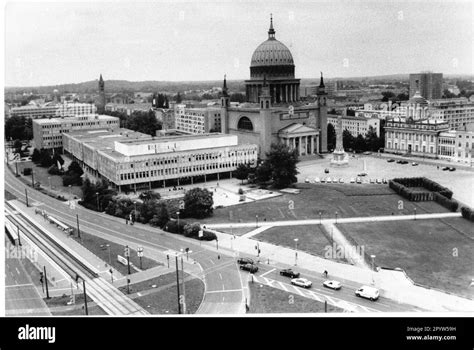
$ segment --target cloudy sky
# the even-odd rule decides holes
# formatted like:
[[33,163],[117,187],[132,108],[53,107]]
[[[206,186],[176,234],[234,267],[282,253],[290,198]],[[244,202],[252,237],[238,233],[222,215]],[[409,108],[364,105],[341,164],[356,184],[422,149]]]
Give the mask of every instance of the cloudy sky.
[[441,2],[415,1],[313,1],[309,0],[253,1],[220,1],[165,2],[161,1],[135,3],[119,1],[66,3],[60,2],[34,3],[9,2],[5,8],[5,86],[26,86],[74,83],[96,79],[101,72],[105,79],[142,80],[219,80],[226,73],[229,79],[248,79],[250,59],[255,48],[268,37],[269,13],[273,13],[276,38],[289,47],[294,57],[297,78],[317,77],[322,70],[327,77],[345,77],[417,72],[427,70],[448,74],[457,73],[473,74],[473,4],[468,1],[445,1]]

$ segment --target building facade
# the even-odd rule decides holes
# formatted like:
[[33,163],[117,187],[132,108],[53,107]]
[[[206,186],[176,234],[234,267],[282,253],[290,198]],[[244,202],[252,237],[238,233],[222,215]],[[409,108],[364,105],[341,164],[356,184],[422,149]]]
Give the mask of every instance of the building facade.
[[[342,123],[342,129],[350,132],[352,136],[357,137],[360,133],[363,137],[367,134],[371,126],[376,133],[377,137],[380,137],[380,119],[375,117],[370,116],[369,118],[357,116],[351,116],[343,115],[341,119]],[[328,114],[327,122],[331,124],[336,128],[338,120],[338,115]]]
[[409,94],[410,98],[414,96],[418,88],[420,92],[422,97],[426,99],[438,99],[442,98],[443,77],[443,73],[435,73],[427,72],[425,73],[418,73],[409,75]]
[[221,111],[219,107],[195,108],[189,108],[182,104],[178,104],[174,106],[175,124],[175,129],[195,134],[203,134],[213,132],[221,132]]
[[56,117],[59,109],[58,105],[54,103],[48,103],[42,106],[34,105],[28,105],[20,107],[12,107],[10,111],[10,115],[13,116],[24,117],[34,119],[53,117]]
[[33,140],[34,148],[39,149],[46,149],[59,148],[63,147],[63,140],[62,135],[73,131],[88,129],[97,129],[101,128],[116,129],[120,127],[119,122],[119,118],[103,115],[89,115],[87,116],[81,116],[65,118],[59,118],[41,119],[33,120]]
[[461,129],[470,124],[474,123],[474,102],[470,101],[466,98],[454,98],[452,99],[441,99],[429,101],[428,113],[432,119],[446,121],[452,129]]
[[82,164],[87,174],[100,178],[106,179],[119,190],[134,190],[142,188],[165,187],[168,180],[185,179],[198,180],[210,175],[229,173],[236,170],[239,164],[256,165],[259,148],[255,145],[239,145],[236,136],[219,134],[185,135],[153,137],[123,129],[113,131],[105,129],[94,132],[90,130],[63,134],[65,151],[69,153]]
[[440,133],[448,131],[450,126],[445,122],[430,119],[416,120],[410,118],[394,118],[387,121],[385,127],[385,153],[408,154],[432,158],[438,158],[438,138]]

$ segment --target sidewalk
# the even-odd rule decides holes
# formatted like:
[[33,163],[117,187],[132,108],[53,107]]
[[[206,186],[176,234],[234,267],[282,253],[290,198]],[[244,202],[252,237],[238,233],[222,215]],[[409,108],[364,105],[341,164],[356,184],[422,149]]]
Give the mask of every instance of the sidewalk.
[[[408,304],[417,306],[428,311],[444,312],[448,311],[465,312],[474,312],[474,300],[464,298],[434,290],[416,286],[406,277],[403,271],[387,270],[382,269],[377,272],[368,269],[324,259],[298,250],[295,260],[295,250],[259,241],[259,246],[261,250],[260,260],[263,264],[269,261],[272,264],[278,263],[295,266],[295,264],[301,268],[320,274],[326,269],[332,277],[348,280],[365,285],[373,285],[379,289],[382,296]],[[214,231],[218,237],[221,254],[225,250],[230,255],[242,254],[255,257],[255,240],[239,236],[235,239],[229,234]]]

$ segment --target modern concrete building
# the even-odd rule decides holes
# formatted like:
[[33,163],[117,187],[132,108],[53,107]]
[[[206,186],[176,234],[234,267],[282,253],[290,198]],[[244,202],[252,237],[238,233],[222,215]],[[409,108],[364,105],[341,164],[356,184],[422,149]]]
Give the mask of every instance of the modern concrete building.
[[433,99],[440,99],[442,96],[443,74],[441,73],[422,72],[424,73],[409,74],[409,94],[410,98],[414,96],[417,90],[419,89],[421,96],[428,100]]
[[24,117],[34,119],[52,117],[56,117],[59,109],[58,104],[50,102],[45,104],[41,106],[35,104],[31,105],[28,105],[20,107],[12,107],[10,110],[10,114],[12,117],[15,116]]
[[99,130],[86,130],[63,134],[64,142],[64,150],[69,153],[82,164],[87,174],[92,175],[96,178],[106,179],[120,191],[125,190],[150,189],[154,187],[165,187],[168,180],[186,180],[195,181],[206,180],[206,176],[226,173],[230,174],[241,164],[256,164],[258,153],[258,145],[238,145],[237,136],[220,134],[184,135],[153,137],[123,129],[113,130],[101,129]]
[[447,123],[442,121],[428,119],[416,120],[412,118],[394,118],[387,121],[385,127],[385,153],[408,154],[432,158],[437,158],[438,154],[438,138],[440,133],[448,131],[449,127]]
[[474,123],[474,102],[469,100],[466,98],[454,98],[452,99],[439,99],[430,101],[427,110],[431,119],[446,121],[451,129],[461,129],[470,124]]
[[79,130],[104,128],[113,129],[119,128],[119,118],[103,115],[90,115],[86,116],[76,116],[78,117],[39,119],[33,120],[33,144],[36,149],[45,149],[60,148],[63,146],[62,139],[63,141],[62,135],[69,132]]
[[454,161],[461,163],[470,164],[468,165],[472,166],[474,162],[474,123],[472,123],[464,126],[456,131],[456,144],[455,142],[456,149]]
[[221,132],[221,112],[220,107],[194,108],[188,108],[183,104],[179,104],[174,106],[175,125],[175,129],[195,134],[201,134],[213,132]]

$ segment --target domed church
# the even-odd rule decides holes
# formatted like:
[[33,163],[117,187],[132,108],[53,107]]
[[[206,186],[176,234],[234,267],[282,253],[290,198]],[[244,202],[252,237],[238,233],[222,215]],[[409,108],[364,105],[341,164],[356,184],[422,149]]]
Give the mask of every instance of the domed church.
[[238,135],[239,144],[251,143],[259,145],[259,156],[264,159],[272,143],[282,142],[294,149],[301,156],[327,152],[327,109],[326,102],[327,98],[322,73],[317,93],[317,101],[312,104],[307,104],[300,101],[299,94],[300,80],[295,78],[295,67],[293,57],[289,49],[282,43],[276,39],[276,33],[271,16],[267,40],[260,44],[253,53],[250,64],[250,79],[245,81],[247,102],[231,108],[225,76],[224,78],[223,93],[221,99],[221,117],[222,133]]

